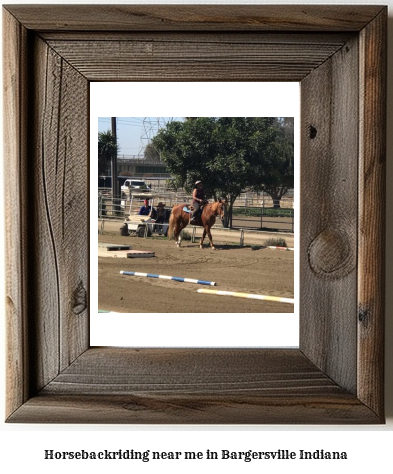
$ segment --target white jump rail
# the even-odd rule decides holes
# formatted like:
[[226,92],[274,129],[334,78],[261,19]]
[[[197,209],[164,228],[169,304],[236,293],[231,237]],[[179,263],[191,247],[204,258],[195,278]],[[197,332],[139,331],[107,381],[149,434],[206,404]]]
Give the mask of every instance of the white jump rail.
[[278,302],[285,303],[294,304],[294,298],[286,298],[270,296],[254,294],[238,292],[226,291],[220,290],[216,290],[198,289],[197,292],[199,293],[215,295],[224,296],[229,296],[245,298],[262,300]]

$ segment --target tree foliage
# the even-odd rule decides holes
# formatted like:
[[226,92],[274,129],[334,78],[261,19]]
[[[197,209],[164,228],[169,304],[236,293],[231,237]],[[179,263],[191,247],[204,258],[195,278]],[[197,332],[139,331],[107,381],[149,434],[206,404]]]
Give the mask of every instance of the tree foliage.
[[256,190],[262,189],[272,197],[275,208],[279,208],[281,199],[294,185],[294,121],[293,117],[285,117],[281,118],[277,118],[275,122],[276,134],[276,138],[274,146],[273,161],[270,171],[265,176],[263,182],[255,187]]
[[109,129],[107,132],[98,132],[98,172],[99,176],[107,174],[108,168],[113,156],[118,152],[118,145],[115,137]]
[[144,159],[149,162],[152,163],[157,163],[161,162],[160,154],[159,153],[154,146],[150,143],[148,143],[145,148],[144,151]]
[[267,193],[276,186],[281,185],[282,177],[287,171],[285,165],[287,158],[283,159],[279,155],[285,144],[280,144],[280,135],[281,131],[276,118],[221,117],[217,118],[198,117],[189,119],[184,122],[171,122],[154,137],[153,142],[154,147],[160,151],[162,160],[166,163],[168,169],[174,177],[173,182],[175,187],[183,187],[190,193],[196,180],[203,180],[206,197],[215,198],[223,197],[228,200],[230,217],[234,200],[247,189],[262,189],[264,185]]

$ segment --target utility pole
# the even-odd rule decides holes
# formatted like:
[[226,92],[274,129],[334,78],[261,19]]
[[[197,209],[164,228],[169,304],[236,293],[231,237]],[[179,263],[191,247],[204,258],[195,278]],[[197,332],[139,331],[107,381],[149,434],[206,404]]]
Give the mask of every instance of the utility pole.
[[[117,198],[118,196],[117,169],[117,149],[113,154],[111,162],[112,187],[112,198],[113,200]],[[116,117],[111,117],[111,127],[112,135],[114,138],[115,143],[117,143],[116,126]]]

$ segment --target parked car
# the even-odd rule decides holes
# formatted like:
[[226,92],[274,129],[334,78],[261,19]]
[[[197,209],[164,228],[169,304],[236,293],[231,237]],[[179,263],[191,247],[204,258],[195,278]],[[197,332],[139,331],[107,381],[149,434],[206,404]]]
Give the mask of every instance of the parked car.
[[121,187],[121,189],[122,193],[126,193],[130,191],[137,190],[139,191],[137,192],[149,192],[150,190],[149,186],[144,182],[146,181],[135,179],[127,179]]

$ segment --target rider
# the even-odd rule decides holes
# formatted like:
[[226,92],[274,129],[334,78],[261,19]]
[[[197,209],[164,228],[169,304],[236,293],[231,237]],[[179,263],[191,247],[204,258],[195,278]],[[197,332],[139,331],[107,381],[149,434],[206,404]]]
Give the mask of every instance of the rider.
[[203,189],[203,185],[202,181],[196,181],[194,187],[193,193],[192,196],[193,200],[192,205],[194,209],[191,216],[190,223],[194,225],[196,217],[200,215],[201,211],[201,206],[205,200],[205,197]]

